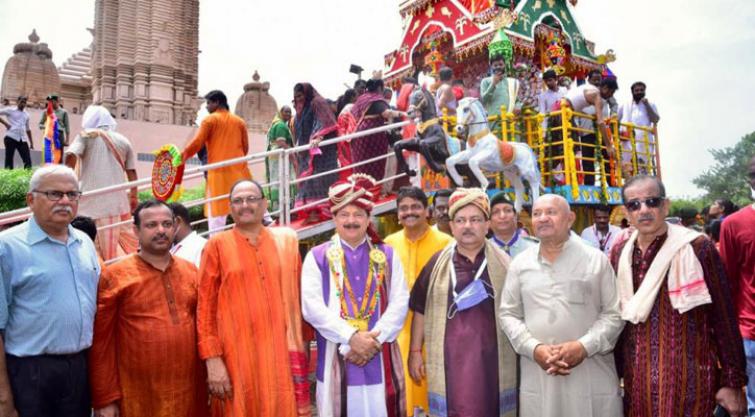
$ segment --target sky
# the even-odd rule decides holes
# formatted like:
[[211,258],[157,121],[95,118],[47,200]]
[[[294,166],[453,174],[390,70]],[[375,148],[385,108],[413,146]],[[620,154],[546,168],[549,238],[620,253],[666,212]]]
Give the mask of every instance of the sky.
[[[641,79],[648,84],[647,98],[657,105],[661,117],[659,136],[663,179],[671,196],[695,196],[701,193],[691,180],[714,163],[708,149],[732,146],[746,134],[755,131],[755,104],[750,100],[755,88],[755,52],[755,0],[580,0],[574,12],[584,36],[595,43],[598,54],[613,48],[618,58],[610,67],[618,77],[620,86],[617,96],[620,103],[630,100],[630,83]],[[221,88],[233,104],[243,92],[243,85],[250,81],[255,70],[271,85],[270,91],[280,105],[291,101],[293,84],[308,80],[325,97],[336,98],[356,77],[347,71],[351,63],[363,66],[368,77],[373,69],[382,69],[384,55],[400,46],[403,22],[398,12],[398,0],[295,0],[287,2],[236,0],[217,2],[202,0],[200,6],[199,93]],[[85,29],[94,23],[94,0],[0,0],[0,64],[11,56],[13,45],[26,40],[33,27],[52,50],[54,62],[59,65],[91,42],[91,36]]]

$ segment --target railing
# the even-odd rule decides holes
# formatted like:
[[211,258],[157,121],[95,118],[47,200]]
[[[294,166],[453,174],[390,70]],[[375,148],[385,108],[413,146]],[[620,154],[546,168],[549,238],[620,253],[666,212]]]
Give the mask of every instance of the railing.
[[[605,196],[609,186],[621,186],[624,178],[632,173],[643,172],[660,175],[657,134],[655,129],[617,122],[614,118],[610,121],[614,150],[627,161],[624,165],[612,159],[607,169],[598,149],[606,150],[598,129],[587,129],[573,125],[572,120],[595,120],[594,116],[576,112],[565,106],[546,115],[532,113],[516,116],[502,107],[500,114],[488,116],[490,122],[498,121],[500,126],[497,131],[502,141],[525,141],[533,150],[539,161],[543,184],[552,184],[557,177],[563,185],[569,185],[575,195],[587,174],[598,180]],[[309,152],[311,146],[305,145],[286,149],[280,149],[252,154],[224,161],[185,169],[184,182],[202,177],[204,172],[242,163],[249,165],[263,163],[268,158],[279,159],[278,180],[262,184],[263,188],[278,187],[278,209],[269,213],[277,218],[279,224],[287,226],[292,224],[292,215],[328,202],[326,197],[295,207],[291,204],[295,196],[291,194],[291,187],[300,185],[308,181],[321,181],[328,176],[373,162],[388,159],[394,155],[392,150],[376,157],[301,178],[293,178],[290,161],[300,152]],[[403,127],[414,122],[408,120],[323,141],[319,144],[320,148],[346,141],[359,140],[374,134]],[[83,196],[89,198],[127,190],[136,187],[140,190],[151,188],[151,178],[137,180],[86,192]],[[31,214],[29,207],[0,214],[0,225],[5,225],[27,219]],[[218,196],[183,202],[186,207],[198,206],[209,202],[229,198],[228,193]],[[455,117],[443,114],[442,125],[447,132],[454,134]],[[405,176],[403,171],[389,177],[378,179],[379,184],[383,184]],[[102,230],[131,224],[133,220],[129,219],[98,228]],[[596,149],[593,158],[578,154],[576,149]],[[495,178],[497,188],[510,187],[499,173]],[[583,142],[583,135],[594,133],[596,140],[595,144]],[[584,162],[592,162],[595,168],[589,171],[584,168]],[[201,233],[205,235],[226,229],[231,225]],[[193,227],[206,223],[207,218],[192,222]],[[545,119],[549,117],[551,122],[560,121],[560,126],[551,126]],[[645,146],[638,151],[637,143]],[[560,169],[554,163],[562,162]]]
[[[615,151],[615,158],[606,158],[607,151],[600,129],[597,129],[595,116],[573,111],[569,106],[564,104],[559,110],[544,114],[529,112],[518,116],[502,107],[499,114],[489,115],[489,123],[497,122],[498,126],[493,132],[501,141],[526,142],[538,158],[542,184],[546,186],[565,185],[571,188],[572,197],[577,200],[580,186],[593,185],[601,187],[603,199],[608,200],[609,187],[621,187],[624,179],[640,173],[661,176],[660,159],[658,148],[658,133],[655,127],[640,126],[629,123],[620,123],[614,116],[608,120],[612,138],[612,146]],[[441,119],[444,130],[451,135],[455,135],[456,118],[444,112]],[[498,188],[510,187],[501,174],[491,173]],[[589,135],[594,135],[594,143],[584,141]],[[585,129],[584,125],[592,126]],[[583,125],[583,121],[590,122]],[[592,166],[592,170],[585,167]]]

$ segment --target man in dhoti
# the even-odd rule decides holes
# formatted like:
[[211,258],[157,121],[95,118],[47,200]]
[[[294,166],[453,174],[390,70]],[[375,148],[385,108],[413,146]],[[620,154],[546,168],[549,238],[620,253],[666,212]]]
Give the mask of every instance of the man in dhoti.
[[[429,397],[429,413],[430,417],[457,416],[513,417],[517,415],[517,356],[496,319],[496,311],[510,260],[509,256],[486,238],[489,225],[490,210],[488,197],[483,190],[458,188],[449,198],[449,213],[454,241],[430,259],[421,272],[411,292],[410,308],[414,314],[412,325],[409,364],[411,376],[416,382],[427,377]],[[422,356],[424,344],[426,361]]]
[[[65,164],[74,169],[79,165],[81,189],[86,192],[137,180],[136,165],[136,154],[128,138],[115,131],[117,124],[106,108],[98,105],[89,105],[82,117],[83,131],[77,136],[65,152]],[[137,187],[132,187],[127,191],[123,190],[90,196],[85,195],[81,198],[79,214],[93,218],[98,228],[96,245],[103,259],[107,261],[121,255],[135,252],[138,246],[138,242],[130,224],[119,224],[131,218],[131,213],[136,207],[138,202]]]
[[302,269],[302,310],[304,317],[317,331],[317,408],[319,417],[402,417],[407,415],[405,404],[404,379],[400,350],[396,339],[403,326],[407,310],[408,294],[400,259],[390,247],[381,243],[370,222],[370,214],[377,191],[374,179],[364,174],[356,174],[334,184],[329,188],[329,199],[337,233],[327,242],[315,247],[307,254]]
[[521,358],[520,417],[622,417],[622,408],[619,384],[612,351],[623,327],[619,311],[613,271],[607,257],[600,251],[587,245],[577,236],[569,233],[576,216],[562,196],[547,194],[534,201],[532,217],[535,234],[541,240],[537,246],[527,249],[513,260],[507,276],[499,312],[503,328]]
[[[430,210],[427,197],[419,187],[402,187],[399,191],[397,197],[397,209],[399,221],[403,229],[388,236],[385,241],[394,249],[394,253],[400,257],[409,289],[413,287],[420,272],[434,254],[441,250],[452,241],[451,236],[430,227],[428,221]],[[414,381],[410,378],[407,367],[404,372],[406,382],[407,404],[407,411],[409,416],[415,416],[415,409],[420,408],[426,413],[428,409],[427,389],[426,380]],[[410,352],[410,344],[412,313],[409,312],[402,330],[398,338],[404,365],[406,366]]]

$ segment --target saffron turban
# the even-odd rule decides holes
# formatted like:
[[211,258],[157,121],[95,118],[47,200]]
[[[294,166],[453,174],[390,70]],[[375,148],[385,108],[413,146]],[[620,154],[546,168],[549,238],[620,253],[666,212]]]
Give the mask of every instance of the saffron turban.
[[452,220],[457,211],[466,206],[471,204],[479,208],[485,215],[488,219],[490,216],[490,205],[488,196],[481,188],[457,188],[449,198],[449,215]]
[[367,174],[358,173],[350,175],[346,180],[341,180],[333,184],[329,189],[328,194],[331,206],[330,211],[334,214],[341,209],[348,205],[353,204],[366,210],[369,214],[374,206],[375,194],[374,190],[379,189],[375,179]]

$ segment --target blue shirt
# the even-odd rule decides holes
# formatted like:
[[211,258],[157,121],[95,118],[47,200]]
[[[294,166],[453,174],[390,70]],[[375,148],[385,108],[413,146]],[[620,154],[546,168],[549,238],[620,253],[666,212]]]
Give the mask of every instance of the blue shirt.
[[0,329],[4,330],[5,352],[17,356],[30,356],[44,354],[69,354],[79,352],[91,346],[100,267],[94,245],[88,236],[72,227],[68,227],[68,240],[64,243],[52,238],[43,231],[33,218],[0,234],[0,284],[4,298],[0,297]]

